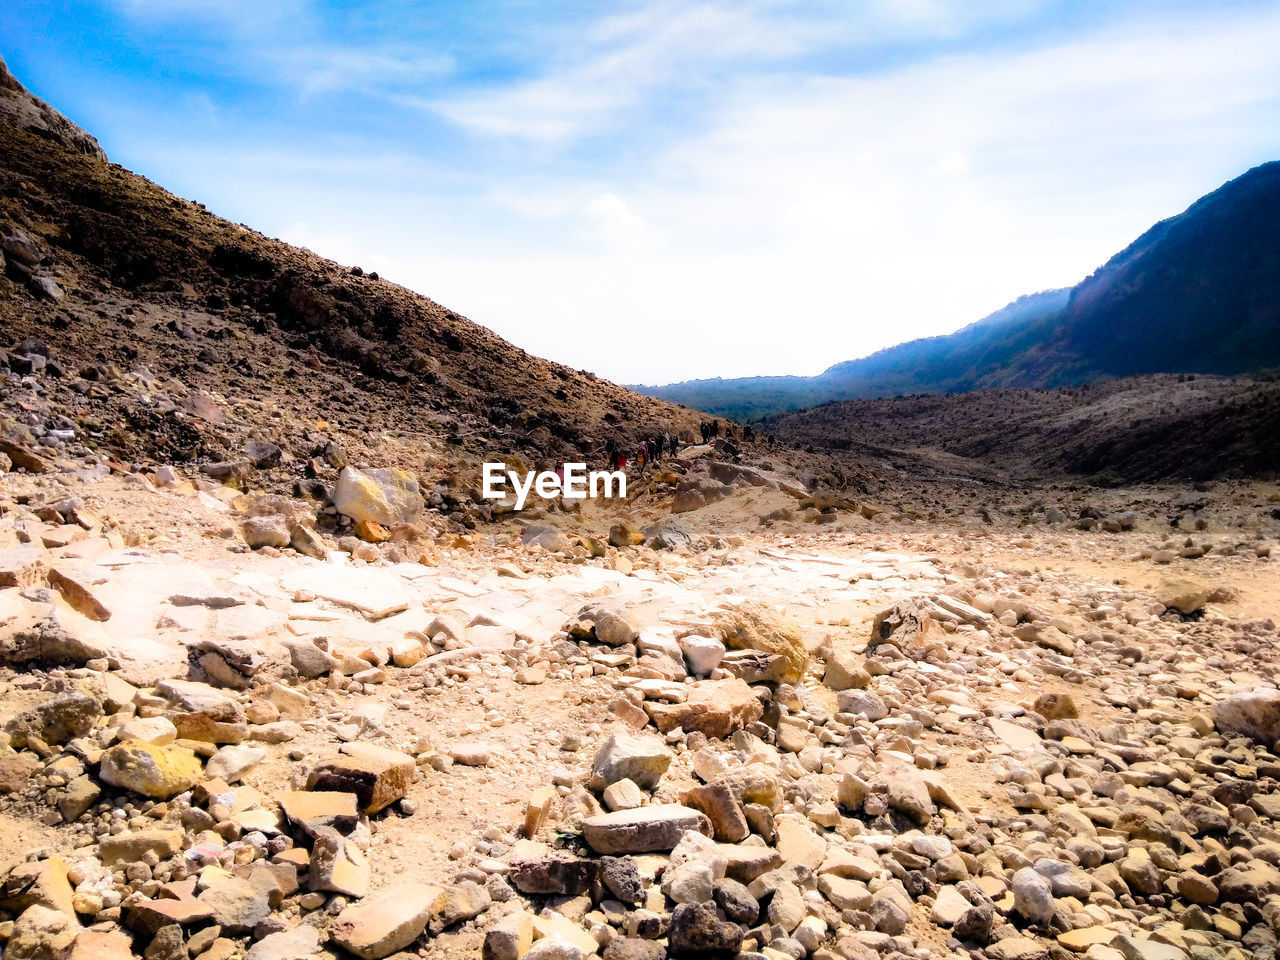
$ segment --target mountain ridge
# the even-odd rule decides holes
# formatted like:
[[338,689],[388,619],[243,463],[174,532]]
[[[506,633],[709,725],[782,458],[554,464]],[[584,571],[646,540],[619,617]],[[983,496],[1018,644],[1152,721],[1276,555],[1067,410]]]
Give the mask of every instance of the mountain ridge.
[[636,394],[589,373],[531,355],[455,311],[355,266],[343,265],[221,218],[106,159],[95,139],[26,91],[0,63],[0,317],[12,355],[0,351],[0,366],[42,350],[72,377],[88,382],[86,397],[112,392],[103,384],[137,372],[164,403],[112,396],[109,413],[89,403],[78,425],[124,460],[206,461],[234,458],[242,438],[185,414],[179,401],[186,391],[224,396],[228,405],[261,400],[290,413],[276,422],[246,423],[246,429],[282,445],[309,446],[289,435],[289,420],[326,424],[320,432],[343,433],[352,451],[374,447],[370,437],[415,436],[436,453],[518,457],[541,463],[594,458],[606,437],[629,443],[663,430],[695,428],[692,413]]
[[814,377],[763,377],[687,381],[660,386],[634,385],[637,391],[719,415],[751,420],[833,401],[926,393],[954,393],[987,388],[1050,388],[1087,385],[1108,378],[1161,373],[1231,374],[1263,372],[1280,364],[1280,161],[1257,166],[1197,200],[1183,212],[1158,222],[1073,287],[1027,295],[951,334],[914,340],[833,365]]

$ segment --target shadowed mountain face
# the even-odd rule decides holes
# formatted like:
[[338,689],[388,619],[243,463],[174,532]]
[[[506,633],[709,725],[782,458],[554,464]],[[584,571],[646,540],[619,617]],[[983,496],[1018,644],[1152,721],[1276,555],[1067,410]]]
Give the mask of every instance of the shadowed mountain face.
[[823,451],[841,451],[860,463],[886,466],[914,476],[959,476],[985,480],[1021,482],[1077,476],[1102,485],[1142,482],[1201,480],[1223,477],[1271,479],[1280,475],[1280,382],[1239,377],[1156,375],[1106,380],[1090,386],[1045,390],[1005,389],[835,402],[769,419],[763,428],[788,443]]
[[924,393],[950,393],[989,388],[1047,388],[1086,384],[1107,378],[1153,373],[1237,374],[1280,367],[1280,163],[1269,163],[1251,170],[1198,201],[1185,212],[1156,225],[1075,288],[1033,294],[952,335],[912,341],[857,360],[837,364],[815,377],[772,377],[694,381],[638,390],[724,416],[752,418],[836,400]]
[[[578,457],[610,436],[623,440],[696,425],[693,415],[582,372],[532,356],[450,309],[356,267],[343,266],[223,219],[106,160],[95,139],[26,91],[0,64],[0,327],[6,349],[29,337],[42,341],[71,376],[85,372],[90,383],[114,370],[142,370],[159,385],[168,378],[236,400],[269,401],[296,423],[332,422],[352,431],[414,433],[478,452],[522,454],[541,462]],[[117,430],[109,417],[92,418],[90,430],[125,458],[216,459],[226,454],[215,432],[193,431],[180,412],[153,409],[127,412],[132,429]]]

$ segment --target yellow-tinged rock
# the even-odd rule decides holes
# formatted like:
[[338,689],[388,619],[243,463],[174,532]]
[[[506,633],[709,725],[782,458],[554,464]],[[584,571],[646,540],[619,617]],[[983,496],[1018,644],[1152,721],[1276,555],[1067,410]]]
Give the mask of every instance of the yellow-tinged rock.
[[776,613],[763,603],[749,601],[724,610],[715,617],[714,626],[719,632],[726,646],[732,649],[755,649],[783,656],[788,662],[788,670],[782,679],[789,684],[801,680],[808,666],[809,656],[798,627]]
[[192,751],[175,745],[157,745],[134,740],[121,743],[104,752],[101,759],[100,778],[109,784],[157,799],[166,799],[191,788],[203,779],[203,769],[199,759]]
[[362,519],[356,523],[354,530],[356,536],[367,542],[374,543],[388,542],[391,536],[390,531],[378,522]]
[[362,471],[349,466],[343,468],[334,487],[332,501],[339,512],[358,522],[363,520],[386,526],[411,523],[420,517],[426,507],[417,482],[412,474],[398,468],[387,468]]

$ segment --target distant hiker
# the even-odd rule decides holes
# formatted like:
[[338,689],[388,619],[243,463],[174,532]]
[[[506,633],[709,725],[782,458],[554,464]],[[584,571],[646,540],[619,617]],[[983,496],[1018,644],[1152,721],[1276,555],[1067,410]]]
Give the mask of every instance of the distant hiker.
[[700,422],[700,428],[703,444],[706,444],[709,440],[711,433],[711,424],[707,421]]
[[711,437],[714,438],[719,437],[721,432],[721,424],[718,418],[712,421],[711,428]]
[[753,441],[755,437],[753,429],[749,424],[744,427],[743,437],[745,441]]

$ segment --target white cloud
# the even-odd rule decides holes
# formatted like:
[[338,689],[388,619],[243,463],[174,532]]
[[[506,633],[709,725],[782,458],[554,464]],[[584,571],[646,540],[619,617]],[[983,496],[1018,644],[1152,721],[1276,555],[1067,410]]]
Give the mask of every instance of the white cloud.
[[771,68],[795,57],[839,49],[858,51],[909,38],[955,36],[982,24],[1019,20],[1042,5],[1034,0],[993,0],[977,10],[975,4],[937,0],[882,0],[856,5],[836,3],[803,4],[761,0],[749,2],[654,0],[600,20],[582,34],[562,37],[563,49],[552,51],[551,68],[544,74],[517,83],[413,101],[415,105],[435,111],[462,126],[481,133],[560,142],[620,123],[623,113],[665,90],[692,90],[695,95],[712,91],[726,65],[737,64],[751,71]]
[[[671,143],[648,159],[645,176],[616,185],[662,243],[622,256],[593,255],[568,239],[523,258],[492,261],[449,258],[446,287],[456,306],[534,350],[625,380],[653,381],[720,374],[807,373],[902,340],[956,329],[1025,292],[1076,282],[1156,220],[1171,215],[1249,164],[1275,156],[1280,134],[1267,120],[1280,100],[1280,71],[1272,54],[1280,41],[1280,15],[1270,12],[1231,19],[1212,18],[1163,29],[1144,22],[1027,52],[945,57],[860,78],[786,74],[736,79],[709,129]],[[579,184],[547,182],[531,187],[524,203],[549,215],[570,205],[553,198],[578,195]]]

